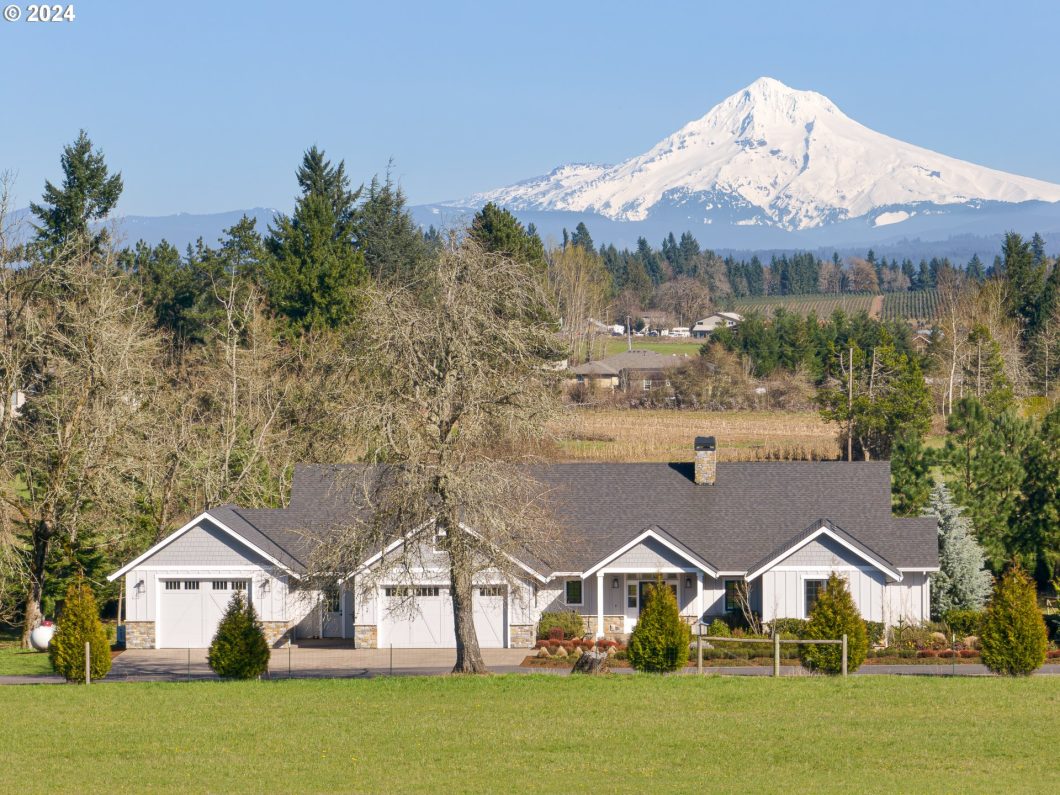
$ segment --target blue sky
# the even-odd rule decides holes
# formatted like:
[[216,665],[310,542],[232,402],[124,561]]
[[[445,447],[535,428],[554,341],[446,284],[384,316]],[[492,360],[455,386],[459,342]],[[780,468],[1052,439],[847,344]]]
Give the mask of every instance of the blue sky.
[[293,173],[303,150],[314,142],[343,160],[357,182],[385,169],[388,157],[413,204],[444,200],[533,176],[570,161],[615,162],[645,149],[763,74],[827,95],[856,120],[891,136],[992,167],[1060,183],[1060,59],[1056,47],[1060,3],[916,2],[863,3],[545,2],[504,3],[160,2],[76,0],[74,23],[0,23],[0,65],[6,78],[0,97],[0,168],[17,172],[16,205],[38,198],[45,178],[58,179],[60,150],[83,126],[126,181],[120,212],[151,215],[291,205],[296,188]]

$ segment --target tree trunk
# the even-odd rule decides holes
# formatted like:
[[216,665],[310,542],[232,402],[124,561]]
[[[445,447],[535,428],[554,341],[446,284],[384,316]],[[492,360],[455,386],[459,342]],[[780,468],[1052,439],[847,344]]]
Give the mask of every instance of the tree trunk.
[[41,522],[38,532],[34,534],[29,586],[25,600],[22,645],[25,649],[30,647],[30,635],[43,618],[42,608],[43,588],[46,572],[46,562],[50,544],[51,533]]
[[456,638],[456,661],[452,673],[488,673],[488,669],[483,661],[474,625],[472,573],[470,563],[467,559],[467,550],[454,550],[450,549],[450,578]]

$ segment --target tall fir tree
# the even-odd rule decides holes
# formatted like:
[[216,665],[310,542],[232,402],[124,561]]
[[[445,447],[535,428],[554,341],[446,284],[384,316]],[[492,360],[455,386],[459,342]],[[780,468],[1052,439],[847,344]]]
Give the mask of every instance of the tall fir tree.
[[1011,312],[1023,321],[1025,337],[1033,335],[1037,329],[1040,318],[1040,305],[1045,283],[1045,274],[1044,251],[1039,262],[1030,243],[1026,242],[1019,233],[1011,232],[1005,235],[1002,251],[1004,274],[1011,288],[1009,302]]
[[31,203],[30,209],[40,222],[35,226],[37,244],[46,250],[54,252],[65,245],[77,242],[87,245],[93,254],[103,249],[108,239],[106,229],[91,232],[91,223],[105,219],[118,202],[123,189],[121,173],[110,174],[101,150],[93,150],[91,141],[82,129],[76,140],[64,148],[61,160],[63,175],[62,185],[58,187],[47,180],[41,203]]
[[939,572],[931,577],[931,605],[933,618],[940,619],[951,610],[981,610],[991,594],[992,578],[986,566],[985,552],[976,540],[972,523],[956,504],[949,489],[941,483],[935,486],[931,494],[929,513],[938,519]]
[[354,320],[357,290],[365,278],[364,256],[354,247],[350,206],[355,195],[349,191],[342,164],[334,168],[314,146],[306,152],[296,176],[302,191],[292,216],[280,215],[270,228],[266,246],[270,257],[265,269],[264,280],[270,306],[295,329],[334,328],[348,324]]
[[595,252],[594,243],[587,227],[583,222],[579,222],[577,225],[571,238],[571,245],[580,247],[588,253],[593,255]]
[[373,177],[355,216],[356,247],[362,253],[369,275],[378,280],[407,283],[417,279],[428,258],[428,251],[422,235],[407,209],[404,191],[392,180],[389,165],[384,178]]
[[911,429],[904,429],[896,435],[892,450],[890,463],[892,486],[892,502],[895,513],[901,516],[913,516],[922,513],[931,494],[930,463],[920,434]]
[[537,234],[523,228],[522,224],[509,211],[489,202],[473,217],[470,229],[470,236],[474,239],[487,251],[506,255],[525,263],[530,264],[543,273],[546,268],[545,256],[543,244]]
[[1037,433],[1031,435],[1024,454],[1024,476],[1014,529],[1013,547],[1040,584],[1045,585],[1060,578],[1060,405],[1056,405],[1044,418]]

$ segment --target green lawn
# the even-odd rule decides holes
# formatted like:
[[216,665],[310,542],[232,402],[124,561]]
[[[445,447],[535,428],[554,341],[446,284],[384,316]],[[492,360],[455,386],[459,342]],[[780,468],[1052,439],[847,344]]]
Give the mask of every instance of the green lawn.
[[32,774],[5,779],[4,791],[67,791],[412,792],[818,792],[1056,792],[1060,786],[1060,680],[1046,676],[1024,680],[960,678],[711,678],[622,675],[593,679],[514,675],[481,678],[445,677],[357,680],[13,687],[0,689],[4,718],[0,756],[0,770],[24,770],[32,759]]
[[[694,339],[687,339],[669,341],[658,338],[634,338],[633,345],[633,350],[649,350],[664,354],[675,354],[698,355],[705,341]],[[624,338],[614,338],[607,340],[605,354],[609,356],[624,352],[628,349],[628,341]]]
[[22,649],[17,641],[4,639],[0,641],[0,675],[24,675],[51,674],[52,670],[47,653]]

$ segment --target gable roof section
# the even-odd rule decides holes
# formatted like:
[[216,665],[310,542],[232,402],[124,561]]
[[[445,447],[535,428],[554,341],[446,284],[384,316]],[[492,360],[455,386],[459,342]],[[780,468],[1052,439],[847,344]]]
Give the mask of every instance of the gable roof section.
[[718,569],[691,550],[681,541],[660,527],[654,526],[645,529],[584,571],[582,577],[589,577],[605,567],[610,563],[649,538],[657,540],[666,547],[680,556],[697,568],[704,570],[714,578],[719,574]]
[[296,576],[305,569],[287,553],[266,537],[261,534],[241,517],[232,506],[223,506],[200,514],[159,542],[135,559],[107,577],[108,581],[114,581],[138,566],[206,520],[250,550]]
[[831,538],[895,581],[901,581],[903,577],[897,567],[854,537],[828,520],[822,519],[813,523],[802,532],[778,547],[762,559],[748,567],[747,580],[755,579],[798,550],[822,536]]

